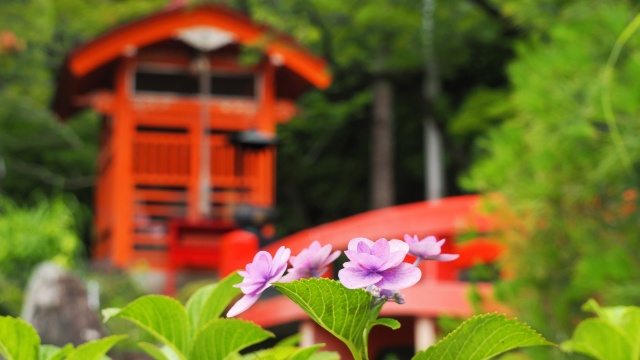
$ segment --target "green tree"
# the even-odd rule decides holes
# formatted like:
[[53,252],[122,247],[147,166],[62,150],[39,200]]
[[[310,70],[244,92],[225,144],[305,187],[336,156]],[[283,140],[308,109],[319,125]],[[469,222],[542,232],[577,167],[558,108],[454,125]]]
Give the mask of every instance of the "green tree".
[[[636,250],[640,244],[637,236],[638,214],[637,210],[638,152],[638,124],[640,88],[634,80],[640,75],[638,38],[630,39],[616,66],[612,87],[603,86],[603,74],[614,43],[638,10],[629,1],[590,2],[572,1],[542,1],[536,6],[531,2],[505,2],[503,6],[519,23],[528,25],[532,35],[517,45],[517,59],[509,66],[510,92],[503,99],[507,106],[494,101],[496,111],[511,114],[507,121],[478,142],[480,158],[464,182],[468,188],[490,193],[500,192],[500,196],[492,196],[494,213],[504,226],[498,234],[510,247],[504,265],[514,276],[500,286],[500,295],[520,312],[523,319],[555,342],[566,340],[582,315],[579,310],[586,298],[594,297],[609,305],[640,302],[640,274],[634,268],[640,258]],[[611,95],[615,124],[607,121],[603,109],[602,96]],[[561,358],[560,353],[540,353],[540,359]],[[625,166],[625,158],[630,159],[630,166]]]
[[79,204],[70,196],[64,197],[60,196],[50,200],[44,197],[37,199],[32,206],[19,206],[7,198],[0,197],[0,264],[0,311],[6,314],[17,315],[20,310],[23,299],[21,289],[26,285],[32,269],[41,262],[51,261],[67,269],[76,266],[82,254],[81,244],[77,234],[76,223],[73,212]]
[[[316,53],[327,60],[334,76],[332,87],[321,92],[311,92],[299,100],[301,111],[297,119],[279,128],[279,136],[282,141],[279,150],[278,187],[281,234],[287,233],[370,209],[370,194],[377,192],[370,180],[373,172],[371,163],[372,147],[379,145],[371,130],[377,94],[386,94],[388,106],[378,111],[389,116],[380,118],[382,133],[388,136],[386,151],[392,153],[393,168],[384,170],[394,181],[395,203],[405,203],[424,199],[422,118],[423,106],[422,90],[423,64],[421,15],[422,3],[414,1],[247,1],[230,2],[254,18],[292,35]],[[511,55],[510,45],[513,35],[504,29],[511,25],[501,17],[488,12],[474,1],[439,2],[436,12],[435,48],[442,61],[440,68],[444,92],[435,107],[440,129],[444,134],[450,180],[469,163],[468,151],[472,139],[487,127],[459,135],[448,131],[447,119],[451,118],[455,109],[476,86],[491,88],[506,84],[500,67]],[[453,195],[461,191],[455,186],[449,186]]]

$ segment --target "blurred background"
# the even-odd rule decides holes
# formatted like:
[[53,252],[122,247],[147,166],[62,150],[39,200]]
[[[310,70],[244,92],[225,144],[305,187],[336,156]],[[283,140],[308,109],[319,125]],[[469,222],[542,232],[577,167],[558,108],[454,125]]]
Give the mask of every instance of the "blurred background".
[[[556,343],[569,338],[576,323],[585,317],[579,307],[590,297],[606,305],[640,305],[638,182],[640,155],[640,37],[627,28],[640,9],[639,1],[551,0],[306,0],[230,0],[225,2],[146,0],[1,0],[0,5],[0,312],[19,315],[24,287],[33,266],[47,259],[111,287],[102,305],[119,306],[143,292],[119,274],[91,273],[86,266],[94,233],[92,217],[100,116],[87,110],[61,123],[52,110],[52,98],[61,67],[69,51],[107,30],[175,4],[222,3],[290,36],[327,62],[334,81],[326,90],[312,90],[298,99],[299,112],[293,120],[278,127],[277,190],[277,237],[375,208],[461,194],[483,194],[486,211],[497,220],[498,230],[492,236],[509,247],[500,266],[509,276],[496,284],[498,298],[512,308],[519,318]],[[533,349],[528,354],[539,359],[571,358],[552,349]]]

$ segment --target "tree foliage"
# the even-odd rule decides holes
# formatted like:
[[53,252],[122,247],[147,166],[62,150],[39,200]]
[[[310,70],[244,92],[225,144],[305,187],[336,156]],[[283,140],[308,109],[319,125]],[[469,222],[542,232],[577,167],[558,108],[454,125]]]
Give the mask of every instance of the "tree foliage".
[[[420,1],[395,1],[387,0],[365,1],[256,1],[247,0],[229,2],[260,21],[292,35],[313,51],[327,60],[334,76],[333,85],[321,93],[311,92],[299,100],[300,111],[297,118],[279,128],[279,136],[282,140],[278,159],[279,229],[282,235],[369,209],[371,132],[370,127],[373,100],[372,83],[381,74],[389,80],[395,96],[393,133],[395,140],[395,190],[397,204],[424,200],[422,117],[423,106],[422,79],[424,56],[422,48],[422,5]],[[512,34],[506,34],[504,19],[494,17],[471,1],[437,2],[435,40],[445,90],[437,109],[440,127],[444,130],[450,194],[460,193],[453,179],[470,164],[468,152],[474,139],[494,123],[475,124],[475,129],[454,133],[447,130],[458,105],[476,88],[491,89],[506,84],[502,66],[511,56]]]
[[42,197],[32,206],[19,206],[9,199],[0,197],[0,260],[0,283],[3,290],[0,294],[0,305],[2,312],[14,315],[19,313],[22,301],[22,292],[19,290],[25,286],[32,269],[41,262],[51,261],[67,269],[76,265],[82,253],[81,244],[78,236],[73,211],[73,205],[79,205],[71,199],[60,197],[49,199]]
[[[611,88],[605,88],[602,81],[606,63],[616,40],[630,22],[637,9],[627,1],[588,2],[572,1],[545,1],[546,7],[535,7],[532,2],[504,2],[503,9],[531,30],[531,36],[517,45],[516,60],[507,68],[512,87],[505,99],[511,116],[478,143],[481,156],[464,182],[468,188],[490,193],[500,192],[489,199],[502,226],[499,236],[508,244],[510,250],[504,265],[514,276],[499,288],[504,299],[522,314],[523,319],[555,342],[567,339],[580,314],[580,305],[587,297],[596,297],[607,304],[638,303],[640,275],[634,268],[640,259],[636,250],[640,244],[637,236],[638,216],[638,124],[640,88],[634,80],[640,75],[638,37],[630,39],[616,65]],[[611,95],[616,128],[612,127],[605,117],[602,104],[603,95]],[[631,168],[626,167],[620,152],[620,147],[633,164]],[[541,358],[553,358],[548,353]],[[493,108],[505,106],[499,103]]]

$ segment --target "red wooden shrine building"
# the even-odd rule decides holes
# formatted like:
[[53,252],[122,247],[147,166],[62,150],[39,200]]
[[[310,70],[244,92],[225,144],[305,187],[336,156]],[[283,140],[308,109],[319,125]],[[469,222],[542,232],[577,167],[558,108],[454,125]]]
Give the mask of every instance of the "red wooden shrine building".
[[[102,115],[95,201],[96,238],[93,257],[124,268],[142,264],[174,273],[178,269],[193,266],[212,268],[222,275],[245,266],[259,249],[260,239],[268,239],[274,198],[276,125],[290,120],[296,111],[295,98],[311,87],[326,88],[331,82],[325,63],[285,36],[253,22],[247,17],[220,6],[198,6],[166,10],[113,30],[76,49],[68,56],[61,73],[54,103],[55,110],[62,120],[85,108],[91,108]],[[432,341],[436,331],[432,320],[440,315],[467,316],[473,311],[467,300],[469,284],[460,280],[465,270],[478,262],[493,262],[502,249],[488,240],[478,239],[456,246],[456,236],[469,231],[488,231],[489,224],[477,214],[478,197],[466,196],[381,209],[303,231],[269,245],[265,249],[273,254],[281,244],[290,247],[294,255],[314,240],[333,244],[334,248],[344,250],[352,237],[402,238],[405,233],[444,237],[448,239],[446,252],[461,253],[460,259],[450,263],[422,264],[425,275],[419,284],[405,292],[406,305],[386,304],[382,314],[399,318],[403,327],[392,334],[375,328],[372,334],[372,354],[382,354],[385,349],[401,347],[422,348]],[[345,351],[285,298],[277,297],[259,303],[241,316],[266,327],[292,326],[303,333],[303,343],[326,342],[329,349]],[[258,61],[247,65],[241,60],[244,46],[255,46],[263,52]],[[490,284],[479,286],[481,293],[489,294]],[[169,276],[167,289],[174,289],[173,276]]]
[[[295,113],[294,99],[310,87],[326,88],[332,81],[324,62],[301,47],[289,38],[251,21],[248,17],[219,6],[182,7],[166,10],[113,30],[78,48],[69,55],[62,70],[54,103],[55,112],[63,119],[88,106],[103,115],[95,200],[95,259],[107,259],[119,267],[129,267],[141,262],[156,268],[176,268],[188,265],[213,266],[229,273],[251,259],[259,246],[255,238],[232,230],[250,226],[259,237],[269,237],[274,194],[275,129],[277,124],[288,121]],[[240,60],[245,46],[253,46],[263,51],[260,60],[247,66]]]

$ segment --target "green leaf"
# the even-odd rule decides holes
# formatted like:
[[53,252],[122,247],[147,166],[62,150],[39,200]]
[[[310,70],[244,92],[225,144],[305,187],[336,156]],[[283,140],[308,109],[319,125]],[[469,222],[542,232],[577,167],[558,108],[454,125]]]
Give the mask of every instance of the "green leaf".
[[325,345],[323,344],[316,344],[305,348],[299,349],[298,349],[291,355],[289,359],[292,360],[308,360],[315,354],[316,354],[319,349]]
[[36,331],[31,325],[20,319],[8,317],[0,317],[0,354],[7,360],[39,359],[40,338]]
[[340,360],[340,356],[339,353],[331,351],[322,351],[314,354],[310,357],[310,360]]
[[624,359],[637,360],[640,356],[640,312],[640,308],[630,306],[600,307],[595,300],[591,299],[583,306],[583,310],[597,314],[599,318],[583,320],[576,328],[571,340],[563,342],[561,346],[564,351],[582,353],[597,359]]
[[246,355],[241,359],[246,360],[307,360],[312,359],[319,349],[325,345],[323,344],[316,344],[310,347],[302,348],[291,346],[281,346],[259,351]]
[[156,345],[144,342],[139,342],[138,346],[155,359],[158,360],[171,360],[178,359],[178,356],[174,353],[172,349],[164,345],[162,348],[157,347]]
[[190,358],[201,360],[219,360],[226,359],[241,350],[249,346],[256,344],[274,336],[271,332],[265,330],[253,323],[237,319],[216,319],[204,326],[196,335],[194,342],[193,351]]
[[623,335],[632,347],[631,357],[634,359],[640,359],[640,307],[632,306],[623,306],[607,307],[603,308],[599,306],[595,300],[591,299],[583,306],[583,310],[587,311],[591,311],[595,313],[601,318],[617,328]]
[[381,325],[386,326],[394,330],[395,330],[399,329],[401,325],[400,322],[395,319],[389,318],[379,318],[372,322],[372,326],[375,325]]
[[113,318],[122,318],[131,321],[148,332],[158,340],[172,349],[180,359],[185,360],[191,346],[190,327],[188,316],[184,307],[176,300],[165,296],[155,295],[149,295],[138,298],[121,309],[107,309],[103,311],[104,320],[105,322]]
[[187,302],[186,307],[189,318],[192,325],[192,330],[196,332],[207,323],[219,317],[234,298],[241,293],[240,289],[232,286],[241,282],[243,278],[236,272],[234,272],[218,282],[218,283],[205,286],[194,293]]
[[569,352],[579,352],[590,356],[596,359],[603,360],[615,359],[620,360],[638,360],[631,357],[631,345],[617,328],[606,321],[601,319],[586,319],[577,326],[572,339],[561,344],[562,350]]
[[[371,294],[361,289],[353,290],[348,289],[338,282],[327,279],[305,279],[286,283],[275,283],[273,286],[296,303],[317,323],[346,344],[356,359],[367,359],[367,345],[368,333],[371,327],[376,324],[376,320],[380,307],[373,309],[370,306],[372,298]],[[380,323],[388,325],[387,319]]]
[[127,335],[113,335],[101,339],[88,342],[79,346],[69,354],[66,360],[100,360],[113,346],[127,337]]
[[281,347],[291,346],[295,346],[299,344],[301,340],[302,336],[302,334],[301,333],[297,333],[295,334],[287,337],[279,341],[275,346],[276,347],[283,346]]
[[281,346],[258,351],[248,354],[242,357],[242,360],[290,360],[292,355],[296,352],[299,348],[292,346]]
[[514,319],[507,319],[504,315],[494,314],[475,315],[463,323],[450,334],[433,346],[416,354],[412,360],[481,360],[488,359],[510,350],[522,347],[545,345],[553,345],[525,324],[518,322]]
[[61,360],[75,349],[72,344],[67,344],[62,348],[52,345],[42,345],[40,348],[40,355],[39,360]]

